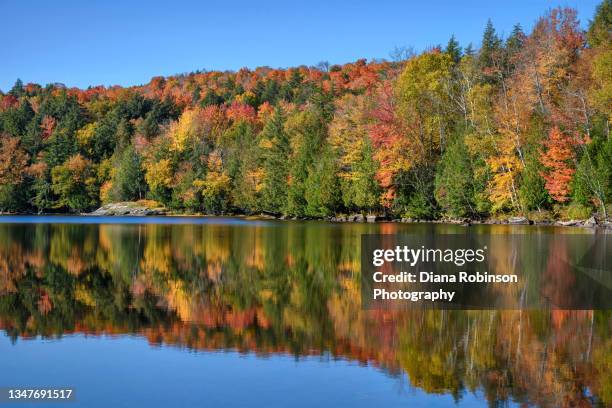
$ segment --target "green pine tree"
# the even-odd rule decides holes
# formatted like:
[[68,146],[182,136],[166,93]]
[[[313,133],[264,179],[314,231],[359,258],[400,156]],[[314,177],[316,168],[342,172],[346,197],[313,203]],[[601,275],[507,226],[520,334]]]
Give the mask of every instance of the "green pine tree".
[[452,218],[472,216],[477,213],[474,201],[474,187],[473,172],[468,151],[461,134],[446,149],[439,163],[435,180],[435,197],[437,202],[445,213]]
[[461,59],[462,55],[462,50],[459,44],[456,40],[454,35],[452,35],[448,42],[444,52],[450,56],[452,60],[455,64],[458,64]]
[[144,173],[142,167],[142,159],[131,143],[120,154],[116,163],[116,169],[113,182],[113,199],[117,201],[130,201],[144,198],[146,185],[144,177]]
[[542,165],[538,159],[537,154],[537,150],[533,149],[529,149],[525,154],[525,167],[522,173],[521,185],[519,189],[519,197],[523,208],[529,211],[534,210],[540,211],[550,204],[550,197],[545,188],[545,182],[541,175]]
[[336,157],[331,147],[327,146],[321,155],[321,159],[316,162],[309,173],[308,177],[305,184],[305,197],[307,202],[306,215],[314,217],[324,217],[332,215],[337,212],[340,201],[340,185],[337,173]]
[[361,160],[356,164],[355,168],[354,179],[352,185],[352,191],[353,195],[352,200],[353,204],[361,210],[372,212],[378,207],[378,199],[380,192],[380,188],[375,178],[378,167],[377,163],[373,157],[373,148],[370,139],[366,135],[361,152]]
[[262,192],[263,206],[265,210],[274,213],[282,213],[286,211],[287,203],[287,199],[289,164],[289,159],[291,147],[288,136],[284,129],[284,124],[285,120],[281,108],[277,107],[271,117],[266,123],[262,132],[262,139],[272,145],[264,155],[264,186]]
[[587,39],[590,47],[594,47],[609,46],[612,40],[612,35],[611,31],[612,23],[612,0],[604,0],[597,6],[594,19],[589,22],[589,27],[587,33]]
[[501,46],[501,41],[496,32],[491,20],[489,19],[487,22],[483,35],[481,46],[478,57],[478,64],[481,70],[483,70],[483,74],[485,81],[491,83],[495,82],[495,76],[488,72],[495,65],[495,60],[498,56]]

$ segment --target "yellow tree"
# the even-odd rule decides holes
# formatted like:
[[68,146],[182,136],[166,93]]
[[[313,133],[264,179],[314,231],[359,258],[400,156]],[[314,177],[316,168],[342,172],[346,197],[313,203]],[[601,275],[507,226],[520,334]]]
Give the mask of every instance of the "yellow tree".
[[208,169],[205,180],[194,180],[194,186],[200,190],[203,198],[205,210],[209,213],[218,213],[226,211],[228,209],[231,190],[231,180],[224,169],[221,155],[219,151],[214,151],[208,156],[207,169]]
[[495,144],[495,154],[489,157],[486,161],[492,174],[488,187],[488,192],[489,198],[492,204],[492,211],[496,212],[508,209],[517,209],[521,207],[518,198],[518,190],[517,177],[522,167],[521,163],[516,154],[514,143],[512,139],[502,135]]

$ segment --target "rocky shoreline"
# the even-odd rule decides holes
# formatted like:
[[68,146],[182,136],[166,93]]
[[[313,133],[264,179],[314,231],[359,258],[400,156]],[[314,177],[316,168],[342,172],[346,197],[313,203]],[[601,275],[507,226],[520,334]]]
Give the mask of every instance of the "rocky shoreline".
[[[464,218],[458,219],[425,220],[409,218],[392,218],[375,215],[354,214],[346,215],[338,215],[325,218],[295,217],[279,216],[267,213],[249,215],[239,214],[221,214],[225,216],[238,216],[258,219],[291,220],[321,220],[338,223],[367,223],[386,222],[409,223],[429,223],[454,224],[466,226],[475,225],[532,225],[599,228],[612,229],[612,221],[599,220],[594,216],[584,220],[541,220],[535,221],[522,216],[512,216],[505,219],[493,219],[477,220]],[[99,216],[153,216],[157,215],[212,216],[216,214],[197,214],[175,213],[154,202],[121,202],[107,204],[90,213],[82,215]]]
[[542,220],[534,221],[525,217],[517,216],[510,217],[506,219],[487,219],[483,220],[465,219],[452,219],[424,220],[409,218],[401,218],[391,219],[372,215],[368,216],[364,216],[360,214],[355,215],[330,217],[326,220],[333,222],[379,222],[383,221],[387,222],[410,223],[429,223],[454,224],[466,226],[475,225],[529,225],[579,227],[600,228],[612,229],[612,221],[608,220],[598,220],[593,216],[588,219],[582,220]]
[[[320,220],[338,223],[368,223],[385,222],[408,223],[428,223],[453,224],[465,226],[476,225],[531,225],[577,227],[612,229],[612,220],[599,220],[595,216],[582,220],[532,220],[522,216],[513,216],[503,219],[497,219],[493,218],[481,220],[463,218],[457,219],[426,220],[410,218],[393,218],[376,215],[353,214],[345,215],[338,215],[326,218],[296,217],[279,216],[267,213],[249,215],[241,214],[221,214],[225,216],[237,216],[258,219],[293,220]],[[104,205],[92,212],[79,214],[86,216],[203,216],[213,216],[217,214],[194,214],[173,212],[153,201],[142,200],[137,202],[125,202],[111,203]]]

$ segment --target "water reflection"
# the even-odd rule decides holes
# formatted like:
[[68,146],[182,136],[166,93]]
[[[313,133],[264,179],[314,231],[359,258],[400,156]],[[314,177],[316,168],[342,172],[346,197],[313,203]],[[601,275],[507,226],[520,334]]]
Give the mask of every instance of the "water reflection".
[[[320,223],[227,223],[220,220],[203,224],[147,225],[95,224],[0,224],[0,326],[13,340],[36,336],[57,337],[70,333],[101,334],[131,333],[146,337],[150,343],[180,346],[200,350],[237,350],[259,354],[286,353],[297,356],[326,354],[383,367],[390,375],[406,373],[413,385],[429,393],[450,394],[458,399],[467,391],[480,390],[492,406],[508,401],[544,406],[605,406],[612,403],[612,313],[604,311],[401,311],[362,310],[360,300],[360,235],[367,232],[396,233],[410,228],[410,232],[458,232],[462,227],[435,225],[336,225]],[[549,280],[564,271],[553,263],[564,258],[560,248],[552,248],[544,275]],[[476,228],[480,233],[505,233],[521,231],[505,226]]]

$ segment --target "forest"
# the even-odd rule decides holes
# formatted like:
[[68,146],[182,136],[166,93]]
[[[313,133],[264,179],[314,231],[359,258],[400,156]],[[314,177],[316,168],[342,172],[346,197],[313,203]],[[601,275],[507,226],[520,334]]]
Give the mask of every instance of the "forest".
[[321,64],[284,69],[264,67],[233,72],[205,71],[155,78],[143,86],[68,88],[62,84],[38,85],[17,80],[11,90],[0,93],[0,211],[12,213],[81,213],[110,202],[153,200],[178,213],[233,214],[271,214],[302,218],[323,218],[352,213],[421,219],[482,219],[520,214],[535,219],[583,219],[594,215],[604,220],[612,209],[612,140],[609,132],[612,102],[611,0],[603,0],[583,31],[575,9],[557,8],[547,11],[526,33],[518,23],[506,38],[498,34],[491,20],[487,23],[480,44],[460,45],[452,35],[447,43],[416,54],[408,48],[398,49],[390,60],[360,60],[342,65]]

